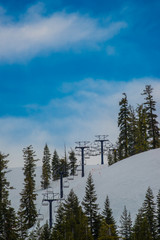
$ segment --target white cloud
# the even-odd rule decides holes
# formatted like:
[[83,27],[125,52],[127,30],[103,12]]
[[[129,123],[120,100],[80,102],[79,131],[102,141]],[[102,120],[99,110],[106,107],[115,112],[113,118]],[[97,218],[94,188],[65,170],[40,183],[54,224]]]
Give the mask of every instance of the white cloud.
[[52,15],[46,16],[43,15],[43,8],[41,5],[37,5],[31,8],[24,16],[20,18],[19,22],[16,22],[8,18],[7,22],[4,13],[1,17],[0,30],[0,60],[13,62],[31,58],[39,54],[46,53],[49,51],[61,51],[83,47],[97,47],[99,43],[105,41],[114,37],[121,29],[126,27],[128,25],[124,22],[111,22],[106,25],[101,25],[98,19],[94,19],[86,15],[81,15],[77,13],[68,14],[64,12],[54,13]]
[[[157,112],[160,117],[160,79],[150,78],[142,78],[140,79],[134,79],[128,82],[117,82],[102,80],[86,79],[78,83],[72,84],[72,88],[69,82],[65,84],[68,90],[68,94],[71,93],[70,96],[59,99],[52,99],[47,106],[37,106],[40,113],[32,118],[0,118],[0,144],[1,148],[0,151],[10,154],[10,166],[23,166],[23,158],[22,149],[28,145],[32,144],[35,151],[36,151],[38,158],[42,159],[43,150],[45,143],[48,143],[51,153],[56,148],[62,157],[65,143],[69,150],[70,148],[75,146],[75,141],[84,140],[93,141],[96,134],[108,134],[110,139],[113,143],[117,140],[118,134],[117,119],[119,108],[118,104],[122,97],[123,92],[127,93],[129,103],[135,107],[136,107],[137,103],[142,103],[144,98],[141,94],[146,84],[151,84],[154,89],[153,94],[154,98],[157,102]],[[62,90],[65,89],[63,85]]]

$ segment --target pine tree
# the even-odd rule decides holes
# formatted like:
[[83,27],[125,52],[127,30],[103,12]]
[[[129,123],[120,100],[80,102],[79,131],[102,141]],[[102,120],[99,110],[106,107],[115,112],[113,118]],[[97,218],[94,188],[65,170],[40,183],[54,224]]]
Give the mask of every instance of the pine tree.
[[119,154],[120,160],[124,158],[128,157],[129,151],[129,145],[128,147],[129,141],[129,113],[130,115],[129,109],[127,97],[126,93],[123,93],[124,96],[119,103],[120,109],[118,120],[118,126],[120,130],[119,137]]
[[76,165],[77,159],[75,155],[75,153],[72,149],[69,153],[70,167],[70,175],[74,175],[73,176],[75,175],[77,166]]
[[152,238],[149,225],[148,221],[146,217],[147,216],[144,216],[142,209],[140,209],[136,217],[135,222],[133,227],[132,238],[130,239],[137,240],[152,240]]
[[59,175],[60,161],[58,154],[56,150],[54,150],[52,161],[52,176],[53,180],[55,180],[59,179]]
[[147,220],[149,225],[150,230],[153,240],[157,239],[156,238],[156,217],[155,215],[156,213],[154,199],[153,193],[151,188],[149,187],[148,187],[145,198],[142,209],[143,209],[143,213]]
[[131,231],[132,223],[130,213],[129,214],[126,208],[126,206],[124,206],[124,209],[120,219],[120,233],[122,238],[126,240],[131,240]]
[[146,100],[144,104],[145,104],[146,108],[147,117],[148,131],[149,138],[151,139],[150,143],[152,148],[154,149],[159,147],[159,130],[158,123],[159,125],[157,118],[158,117],[155,113],[156,109],[156,101],[153,100],[153,98],[152,94],[153,88],[152,89],[151,85],[147,85],[146,84],[145,89],[142,94],[143,95],[145,95],[145,100]]
[[52,235],[55,239],[61,239],[63,240],[65,235],[65,221],[66,219],[64,210],[64,206],[61,202],[57,210],[56,216],[55,223]]
[[157,229],[158,239],[160,239],[160,189],[157,196],[157,202],[156,200],[157,206],[156,216],[157,224]]
[[41,175],[42,179],[41,184],[42,188],[46,189],[47,188],[48,188],[50,182],[51,174],[51,168],[50,163],[51,155],[48,147],[47,144],[46,144],[44,148],[44,152],[42,162],[42,177]]
[[148,136],[147,131],[147,117],[146,110],[143,106],[142,103],[140,106],[139,104],[136,110],[137,115],[136,126],[137,124],[136,137],[135,152],[138,153],[145,151],[147,151],[149,148]]
[[65,146],[64,157],[65,158],[60,159],[60,171],[63,171],[64,173],[63,177],[68,177],[69,175],[69,167],[67,155],[66,148]]
[[108,166],[112,166],[110,165],[114,164],[113,155],[113,150],[109,150],[108,153],[108,157],[107,155],[108,161]]
[[136,136],[137,130],[136,121],[136,117],[134,108],[130,105],[129,106],[129,117],[128,132],[128,155],[131,156],[135,154],[136,152],[135,148],[136,142]]
[[88,218],[88,222],[91,229],[91,231],[95,239],[97,237],[100,226],[100,217],[98,213],[99,207],[98,209],[98,204],[96,203],[97,197],[93,180],[91,173],[89,173],[87,180],[85,191],[85,195],[82,202],[82,206],[83,206],[85,213]]
[[24,167],[23,169],[25,178],[24,179],[24,187],[20,195],[21,195],[19,213],[18,211],[19,217],[21,236],[22,238],[26,236],[26,233],[28,229],[32,227],[35,223],[36,222],[37,212],[35,204],[36,197],[37,195],[35,192],[35,171],[37,159],[35,159],[35,153],[33,150],[32,146],[30,144],[30,146],[23,149],[24,163]]
[[16,216],[14,209],[11,207],[11,203],[9,200],[9,189],[11,189],[10,184],[7,180],[6,176],[7,172],[7,165],[9,161],[5,159],[10,155],[5,155],[0,152],[0,239],[2,239],[9,240],[7,239],[13,240],[18,239],[17,227]]
[[112,236],[116,236],[117,238],[116,227],[116,226],[112,211],[111,207],[110,209],[110,203],[109,198],[107,195],[104,205],[104,211],[103,209],[102,216],[103,216],[105,221],[108,226],[112,227],[112,231],[114,235],[110,234]]
[[49,227],[48,222],[46,222],[41,229],[40,234],[38,237],[38,240],[51,240],[51,231]]
[[66,199],[64,204],[59,207],[56,218],[55,228],[54,228],[52,236],[54,240],[58,240],[63,239],[69,240],[70,239],[83,240],[87,239],[92,240],[91,232],[90,231],[88,227],[87,220],[87,219],[82,210],[79,204],[78,198],[77,197],[73,191],[72,189],[69,194],[67,199]]
[[100,227],[98,240],[116,240],[120,238],[116,235],[115,228],[112,226],[114,225],[108,225],[104,219],[103,219],[101,223],[101,227]]

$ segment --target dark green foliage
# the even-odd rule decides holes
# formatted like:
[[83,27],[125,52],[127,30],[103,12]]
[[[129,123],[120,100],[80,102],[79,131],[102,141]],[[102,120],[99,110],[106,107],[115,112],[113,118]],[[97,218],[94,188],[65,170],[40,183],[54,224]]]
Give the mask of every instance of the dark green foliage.
[[70,175],[75,175],[77,166],[76,167],[77,158],[75,157],[75,153],[72,149],[69,153],[70,167]]
[[135,154],[136,152],[135,148],[136,142],[136,135],[137,131],[136,120],[136,115],[134,110],[132,106],[129,106],[129,120],[128,124],[129,122],[128,127],[128,155],[131,156]]
[[99,230],[100,224],[100,220],[98,212],[99,208],[98,209],[98,204],[96,203],[97,197],[93,180],[91,173],[89,173],[89,174],[86,185],[85,191],[85,195],[83,199],[82,203],[84,210],[85,213],[88,218],[88,222],[91,229],[91,231],[95,239],[97,236],[97,234]]
[[119,239],[119,238],[116,233],[115,229],[113,225],[108,225],[104,219],[103,219],[101,223],[101,227],[100,227],[98,240],[114,240]]
[[16,215],[14,210],[11,206],[11,204],[8,198],[9,198],[9,194],[10,184],[6,179],[7,169],[8,160],[5,159],[9,156],[7,155],[5,155],[0,152],[0,239],[2,239],[9,240],[7,239],[13,240],[18,239],[17,226]]
[[113,217],[112,209],[110,207],[110,202],[108,197],[107,195],[104,205],[104,209],[102,213],[103,216],[105,221],[109,228],[109,225],[112,229],[113,235],[111,232],[110,236],[117,236],[116,230],[116,226],[115,221]]
[[117,148],[112,148],[114,149],[109,149],[108,154],[108,165],[110,166],[115,163],[119,160],[118,157],[118,153]]
[[129,151],[129,145],[128,147],[129,141],[129,113],[130,115],[128,103],[127,96],[124,92],[123,94],[124,96],[119,103],[120,109],[119,115],[118,118],[118,126],[120,131],[119,136],[119,158],[120,160],[124,158],[128,157]]
[[148,135],[147,132],[147,118],[146,109],[142,106],[144,105],[139,105],[136,110],[137,115],[137,119],[136,123],[137,127],[136,132],[136,140],[135,149],[135,153],[138,153],[146,151],[149,149]]
[[64,204],[61,204],[59,208],[57,213],[55,227],[53,230],[52,239],[57,240],[65,239],[67,240],[74,239],[79,240],[83,240],[87,239],[92,240],[92,237],[89,228],[88,229],[87,219],[79,205],[78,199],[73,190],[71,190]]
[[135,240],[152,240],[152,238],[149,225],[146,215],[145,217],[141,208],[139,211],[139,212],[136,217],[134,225],[132,231],[132,238],[130,239]]
[[149,225],[149,229],[151,233],[152,237],[153,240],[156,239],[156,221],[155,212],[156,214],[154,199],[153,193],[151,188],[149,187],[148,187],[145,198],[142,209],[143,211],[143,213],[147,220]]
[[53,180],[55,180],[59,179],[60,176],[59,175],[60,161],[57,151],[55,150],[53,154],[52,163],[52,176]]
[[126,206],[124,206],[124,209],[120,219],[120,232],[119,230],[121,237],[125,240],[131,240],[131,231],[132,223],[130,213],[129,214],[126,208]]
[[60,166],[59,171],[63,171],[64,172],[63,177],[65,177],[69,176],[69,166],[67,156],[66,149],[65,147],[64,158],[60,159]]
[[50,164],[51,156],[48,146],[47,145],[47,143],[44,148],[44,152],[42,162],[42,177],[41,175],[42,179],[41,184],[42,188],[46,189],[47,188],[48,188],[50,182],[51,176],[51,168]]
[[147,85],[146,84],[145,89],[142,94],[143,95],[145,95],[145,103],[144,103],[146,107],[147,119],[148,133],[150,140],[150,147],[154,149],[159,147],[159,129],[158,125],[157,116],[155,113],[156,110],[155,105],[156,107],[156,103],[153,99],[152,93],[153,89],[151,86],[152,85]]
[[157,229],[158,239],[160,239],[160,189],[157,196],[157,202],[156,200],[157,206],[156,216],[157,224]]
[[37,159],[35,159],[35,153],[33,150],[32,146],[30,144],[30,146],[23,149],[24,163],[24,169],[23,167],[24,173],[24,188],[22,189],[21,196],[19,212],[19,222],[20,226],[21,236],[25,236],[26,235],[26,231],[34,225],[36,221],[37,213],[35,202],[37,194],[35,192],[35,171]]
[[47,222],[46,224],[44,224],[42,228],[40,230],[40,235],[38,236],[38,240],[51,240],[51,231]]

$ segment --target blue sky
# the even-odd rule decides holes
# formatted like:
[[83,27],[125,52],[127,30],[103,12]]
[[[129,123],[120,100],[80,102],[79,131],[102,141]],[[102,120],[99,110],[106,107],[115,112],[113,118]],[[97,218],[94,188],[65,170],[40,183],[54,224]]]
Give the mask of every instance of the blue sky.
[[158,105],[160,92],[160,73],[159,69],[160,37],[160,1],[145,1],[139,0],[135,1],[96,1],[51,0],[43,1],[28,1],[6,0],[0,2],[0,103],[1,107],[0,114],[0,141],[1,151],[10,154],[10,166],[23,166],[22,148],[32,144],[40,159],[42,154],[44,146],[47,142],[52,152],[55,148],[62,153],[64,144],[69,148],[75,146],[74,142],[78,140],[94,140],[94,134],[108,134],[111,141],[116,141],[118,132],[117,125],[118,104],[123,92],[127,92],[129,102],[134,105],[143,101],[141,93],[147,83],[154,87],[154,95]]

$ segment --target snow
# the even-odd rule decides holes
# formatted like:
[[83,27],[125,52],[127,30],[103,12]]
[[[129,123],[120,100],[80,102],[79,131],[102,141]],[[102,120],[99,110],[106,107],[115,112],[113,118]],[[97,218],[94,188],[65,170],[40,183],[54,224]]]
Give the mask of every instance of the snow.
[[[147,188],[150,186],[155,196],[157,195],[160,188],[159,178],[160,174],[160,149],[155,149],[157,150],[152,150],[139,154],[133,156],[123,160],[109,167],[108,168],[107,164],[101,165],[85,165],[85,175],[82,179],[81,172],[78,172],[78,176],[74,176],[74,180],[69,180],[69,188],[64,188],[64,193],[65,199],[72,188],[77,195],[80,202],[81,202],[85,194],[86,183],[89,172],[93,173],[92,174],[94,183],[97,195],[97,203],[99,204],[100,212],[102,212],[104,205],[105,200],[107,195],[109,196],[110,202],[114,217],[119,225],[119,220],[125,204],[128,211],[130,211],[133,221],[139,208],[141,207],[144,200]],[[23,172],[22,168],[12,168],[11,172],[7,173],[7,177],[14,189],[10,191],[10,197],[12,205],[17,212],[19,205],[20,193],[23,186]],[[41,179],[41,167],[36,167],[36,184],[37,200],[36,202],[37,210],[44,215],[44,219],[43,223],[48,220],[49,214],[49,206],[42,206],[43,193],[47,192],[41,189],[40,183]],[[55,182],[51,182],[51,186],[54,193],[60,193],[60,187],[59,180]],[[54,209],[57,204],[56,200],[53,204],[53,221],[55,220],[55,216]]]

